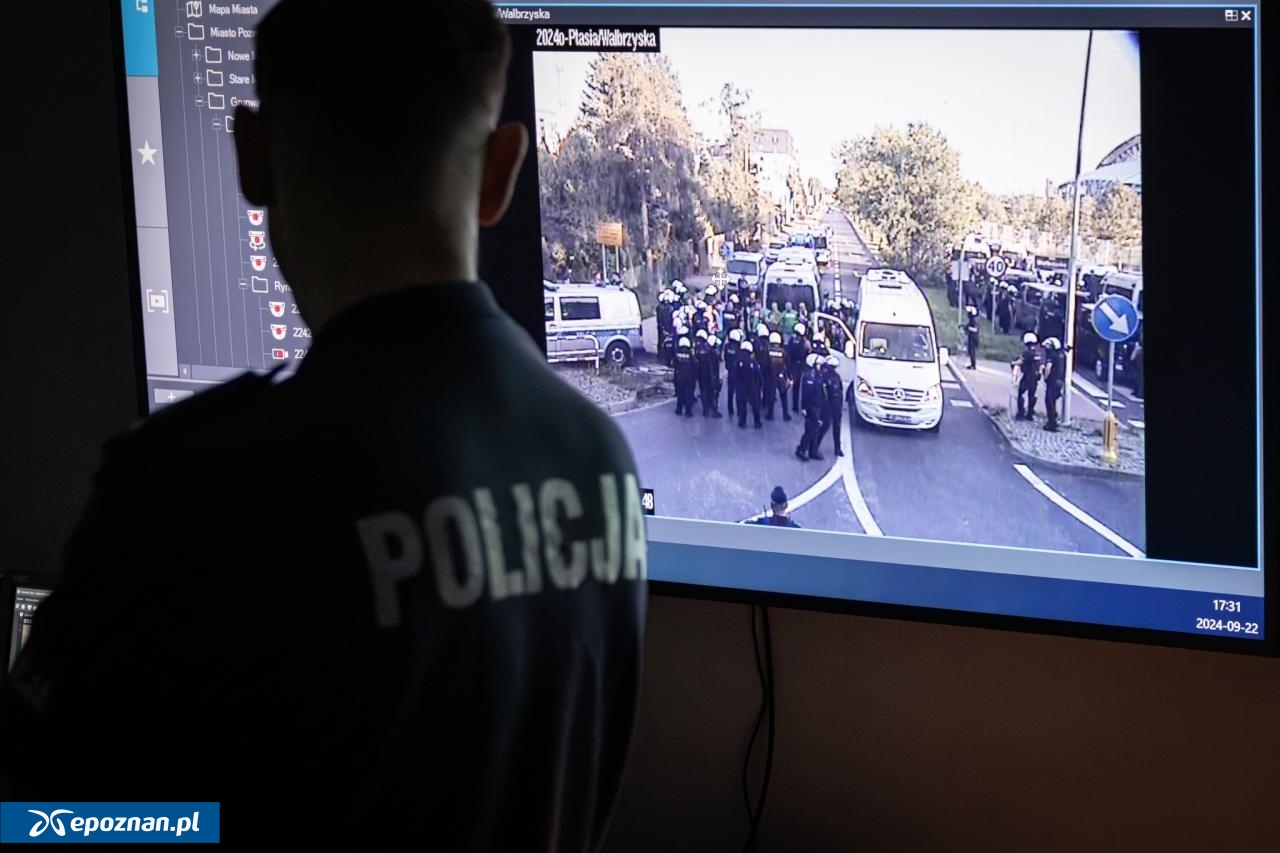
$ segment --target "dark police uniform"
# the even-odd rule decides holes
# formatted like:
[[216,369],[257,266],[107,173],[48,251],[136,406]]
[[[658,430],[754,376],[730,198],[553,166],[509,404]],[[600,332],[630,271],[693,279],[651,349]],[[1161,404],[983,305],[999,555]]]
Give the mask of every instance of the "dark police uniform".
[[800,395],[801,381],[805,368],[805,359],[809,352],[807,339],[800,335],[794,333],[785,346],[789,368],[789,377],[791,381],[791,411],[800,412]]
[[1035,407],[1037,386],[1039,380],[1040,360],[1035,345],[1024,345],[1024,349],[1019,362],[1021,374],[1018,387],[1017,402],[1017,419],[1032,419]]
[[[324,326],[295,376],[283,382],[247,375],[161,412],[106,444],[92,499],[67,547],[60,584],[35,615],[33,630],[0,699],[0,771],[15,787],[12,799],[39,801],[222,801],[225,834],[237,823],[260,840],[306,849],[589,850],[601,839],[616,797],[637,703],[646,594],[644,524],[632,456],[613,421],[553,373],[528,335],[497,308],[487,286],[452,282],[370,299]],[[469,353],[465,370],[440,370],[441,353]]]
[[806,367],[800,382],[801,392],[801,405],[804,417],[804,432],[795,453],[801,459],[811,458],[816,459],[823,459],[819,451],[818,442],[821,417],[825,404],[825,390],[821,377],[816,369]]
[[673,379],[677,403],[675,411],[676,415],[693,416],[693,405],[696,380],[696,366],[691,349],[684,347],[678,347],[674,359],[674,374]]
[[837,458],[844,455],[841,446],[841,436],[843,408],[845,404],[843,383],[837,370],[829,367],[825,372],[824,383],[826,398],[826,418],[830,425],[834,442],[834,451]]
[[674,339],[673,341],[675,307],[671,302],[659,302],[656,310],[658,337],[658,351],[660,356],[667,365],[671,366],[674,349]]
[[966,322],[964,328],[966,335],[966,344],[969,363],[969,369],[976,369],[976,357],[980,342],[980,325],[978,315],[974,314],[966,314]]
[[737,375],[736,382],[738,425],[745,428],[749,407],[755,428],[762,428],[761,413],[761,397],[763,373],[753,353],[740,349],[737,359]]
[[739,367],[738,355],[740,343],[728,339],[724,345],[724,362],[726,377],[726,387],[727,409],[728,414],[731,418],[735,412],[735,401],[738,397]]
[[789,372],[785,347],[781,344],[770,344],[768,348],[768,371],[765,377],[765,400],[766,418],[772,421],[775,403],[780,404],[783,421],[791,421],[787,398],[788,376]]
[[1045,429],[1049,431],[1056,431],[1059,425],[1057,405],[1062,396],[1065,383],[1065,353],[1060,347],[1046,351],[1045,392],[1045,402],[1047,418]]
[[718,405],[719,360],[715,348],[700,340],[697,346],[695,357],[696,361],[698,389],[703,417],[721,417]]

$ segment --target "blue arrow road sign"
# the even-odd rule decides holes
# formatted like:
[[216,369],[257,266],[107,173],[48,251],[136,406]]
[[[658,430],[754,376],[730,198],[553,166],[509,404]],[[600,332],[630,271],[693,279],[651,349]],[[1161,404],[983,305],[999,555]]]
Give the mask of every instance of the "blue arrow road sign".
[[1092,322],[1096,331],[1103,340],[1112,343],[1120,343],[1132,337],[1137,332],[1138,316],[1134,304],[1128,299],[1120,295],[1110,294],[1098,301],[1092,313]]

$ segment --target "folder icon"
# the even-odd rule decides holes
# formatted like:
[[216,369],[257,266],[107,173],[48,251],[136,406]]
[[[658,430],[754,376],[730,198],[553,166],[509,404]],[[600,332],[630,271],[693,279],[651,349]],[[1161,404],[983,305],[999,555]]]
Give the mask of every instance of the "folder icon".
[[198,40],[204,40],[205,36],[205,27],[201,24],[189,23],[187,29],[188,39],[193,41]]
[[204,58],[206,63],[217,64],[222,62],[222,49],[218,47],[206,46],[204,52]]
[[223,86],[223,74],[221,71],[211,70],[206,70],[206,82],[209,87],[219,87]]
[[268,293],[268,278],[256,276],[251,276],[251,290],[255,293]]
[[225,131],[228,133],[234,133],[234,117],[230,115],[225,117],[224,124]]
[[210,110],[221,110],[225,109],[225,96],[218,93],[210,93],[207,97],[207,105]]

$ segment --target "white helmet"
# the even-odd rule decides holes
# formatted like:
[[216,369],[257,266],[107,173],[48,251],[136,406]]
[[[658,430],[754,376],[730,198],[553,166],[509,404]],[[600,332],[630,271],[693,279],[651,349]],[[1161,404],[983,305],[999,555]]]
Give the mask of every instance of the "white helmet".
[[688,327],[682,325],[676,329],[676,334],[679,336],[684,336],[688,335],[689,331]]
[[718,291],[714,285],[709,285],[705,291],[705,295],[709,297],[713,297]]
[[729,340],[736,342],[742,340],[742,333],[740,329],[736,328],[729,331]]
[[681,337],[678,343],[678,347],[683,348],[690,348],[691,344],[690,340],[686,337]]
[[704,329],[700,329],[695,333],[695,337],[701,339],[706,340],[708,337],[708,332]]
[[738,294],[734,293],[736,294],[731,294],[730,299],[731,303],[737,305],[740,301]]
[[681,291],[685,289],[683,282],[678,279],[674,279],[671,284],[672,289],[676,291]]
[[1033,332],[1027,331],[1023,336],[1022,341],[1024,345],[1028,345],[1037,343],[1037,336]]
[[707,308],[707,304],[704,300],[699,300],[694,307],[698,310],[704,310]]
[[1044,348],[1056,350],[1061,347],[1060,341],[1054,337],[1049,337],[1044,342]]
[[805,324],[801,322],[797,322],[794,327],[794,332],[798,335],[802,336],[807,332]]
[[753,344],[749,341],[743,340],[740,345],[740,350],[746,352],[753,352]]
[[712,335],[708,337],[707,342],[711,347],[718,347],[721,342],[716,336]]
[[760,322],[756,329],[756,333],[758,337],[765,337],[769,334],[769,330],[766,324]]
[[816,353],[811,353],[806,356],[805,362],[806,366],[811,367],[815,366],[819,357]]
[[775,331],[769,335],[769,342],[772,344],[782,344],[782,337],[780,333]]
[[972,305],[968,305],[966,310],[969,315],[973,316],[977,314],[978,312],[976,307]]
[[833,354],[829,354],[825,360],[825,364],[829,367],[839,367],[839,358]]

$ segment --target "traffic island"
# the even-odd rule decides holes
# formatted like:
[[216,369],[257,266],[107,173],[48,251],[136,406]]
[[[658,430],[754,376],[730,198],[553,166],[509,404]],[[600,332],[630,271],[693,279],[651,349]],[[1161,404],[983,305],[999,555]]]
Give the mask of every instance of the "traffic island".
[[1056,470],[1106,476],[1145,477],[1145,454],[1144,431],[1127,425],[1120,425],[1117,458],[1114,464],[1103,459],[1102,413],[1077,390],[1073,388],[1073,422],[1052,433],[1043,428],[1046,421],[1042,385],[1038,391],[1034,421],[1017,420],[1013,415],[1014,396],[1010,367],[1006,364],[980,360],[976,370],[963,369],[953,359],[949,365],[953,375],[968,391],[976,406],[982,410],[1009,445],[1011,452],[1025,462],[1033,462]]
[[562,364],[555,366],[556,372],[567,382],[608,414],[615,415],[668,399],[673,397],[671,373],[669,368],[644,365],[621,368],[602,366],[598,372],[592,365]]

